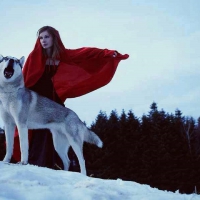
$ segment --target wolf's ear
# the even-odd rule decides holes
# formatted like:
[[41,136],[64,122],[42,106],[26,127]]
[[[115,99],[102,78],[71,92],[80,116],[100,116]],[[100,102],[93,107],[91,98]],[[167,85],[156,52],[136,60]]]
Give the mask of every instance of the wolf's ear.
[[25,57],[23,55],[20,59],[20,63],[22,67],[23,66],[25,59]]
[[4,59],[3,58],[3,57],[0,53],[0,60]]

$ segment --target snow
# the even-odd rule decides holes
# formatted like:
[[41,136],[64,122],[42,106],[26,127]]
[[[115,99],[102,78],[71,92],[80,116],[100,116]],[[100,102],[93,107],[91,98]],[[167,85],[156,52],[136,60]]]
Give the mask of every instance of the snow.
[[134,182],[128,181],[124,181],[120,179],[114,180],[107,180],[90,177],[81,174],[76,172],[65,171],[59,170],[55,170],[29,165],[7,164],[9,163],[0,162],[0,200],[47,200],[45,199],[52,200],[200,200],[200,195],[194,194],[186,195],[188,194],[180,194],[178,191],[174,193],[167,191],[162,191],[151,187],[147,185],[142,185]]

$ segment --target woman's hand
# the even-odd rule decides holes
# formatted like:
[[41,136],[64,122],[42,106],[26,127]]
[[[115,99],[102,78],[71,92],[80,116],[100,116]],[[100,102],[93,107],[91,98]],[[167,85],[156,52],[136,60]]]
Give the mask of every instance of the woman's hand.
[[117,52],[115,51],[113,55],[113,57],[116,57],[117,56]]

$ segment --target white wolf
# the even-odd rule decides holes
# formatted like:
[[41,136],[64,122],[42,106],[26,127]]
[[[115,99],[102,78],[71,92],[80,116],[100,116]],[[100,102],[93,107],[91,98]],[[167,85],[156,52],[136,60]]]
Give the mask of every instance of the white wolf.
[[101,148],[103,144],[99,137],[93,132],[88,129],[73,111],[60,105],[49,99],[41,96],[34,92],[24,87],[24,83],[22,71],[22,67],[24,63],[24,57],[18,60],[19,59],[10,56],[4,57],[0,54],[0,112],[5,128],[6,142],[7,144],[5,157],[3,161],[10,162],[13,152],[14,134],[15,128],[17,125],[20,140],[21,158],[21,164],[28,164],[28,129],[48,129],[52,132],[54,146],[56,150],[63,162],[64,166],[64,170],[68,170],[70,161],[68,157],[68,150],[71,145],[79,161],[81,173],[86,174],[85,163],[83,156],[83,142],[85,141],[96,145]]

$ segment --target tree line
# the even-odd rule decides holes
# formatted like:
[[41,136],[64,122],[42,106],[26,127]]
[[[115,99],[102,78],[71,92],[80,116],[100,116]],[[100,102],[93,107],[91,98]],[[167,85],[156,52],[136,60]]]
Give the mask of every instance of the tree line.
[[84,143],[84,155],[86,162],[86,169],[96,177],[106,179],[115,179],[119,178],[123,180],[134,181],[143,184],[147,184],[162,190],[175,191],[179,190],[182,193],[187,193],[200,192],[200,119],[196,121],[191,117],[182,116],[181,111],[177,109],[174,114],[167,113],[163,110],[158,110],[157,105],[154,101],[150,107],[150,111],[146,116],[145,114],[140,118],[136,117],[130,109],[126,115],[124,109],[119,116],[116,110],[111,111],[109,116],[104,112],[100,111],[96,119],[89,128],[99,135],[104,144],[103,149],[99,149],[89,144]]

